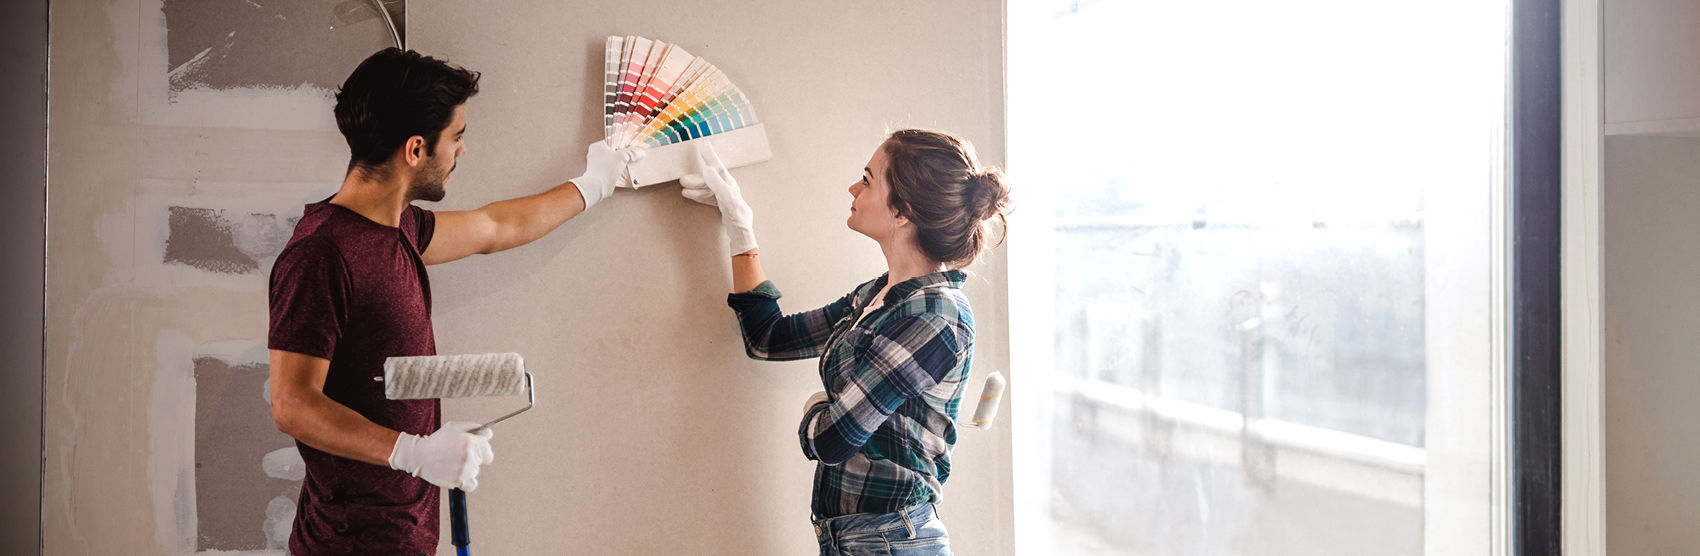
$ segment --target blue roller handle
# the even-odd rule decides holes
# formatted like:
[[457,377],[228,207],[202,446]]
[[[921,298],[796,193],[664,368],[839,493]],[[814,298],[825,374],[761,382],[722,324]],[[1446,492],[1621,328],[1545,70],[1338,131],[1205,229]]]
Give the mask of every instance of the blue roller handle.
[[452,543],[456,548],[458,556],[470,556],[469,546],[470,542],[470,537],[468,524],[466,495],[465,491],[458,489],[449,490],[452,538]]

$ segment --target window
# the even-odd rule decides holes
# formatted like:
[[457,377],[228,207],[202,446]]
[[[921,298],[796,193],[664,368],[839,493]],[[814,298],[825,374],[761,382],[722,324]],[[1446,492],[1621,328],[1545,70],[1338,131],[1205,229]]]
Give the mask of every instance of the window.
[[1503,409],[1503,270],[1505,175],[1507,2],[1451,1],[1415,4],[1326,1],[1177,3],[1136,0],[1077,1],[1014,0],[1009,7],[1009,165],[1019,191],[1010,249],[1017,461],[1018,548],[1024,552],[1092,555],[1489,554],[1494,534]]

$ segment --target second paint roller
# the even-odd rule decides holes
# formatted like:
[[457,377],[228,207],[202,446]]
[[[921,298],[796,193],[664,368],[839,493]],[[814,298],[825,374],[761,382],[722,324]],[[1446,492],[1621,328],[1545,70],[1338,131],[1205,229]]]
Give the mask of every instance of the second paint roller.
[[[441,356],[393,357],[387,359],[384,366],[385,397],[394,400],[499,396],[528,394],[528,406],[491,421],[470,432],[476,433],[533,408],[536,404],[532,376],[524,370],[524,361],[518,353],[484,354]],[[459,489],[451,489],[449,494],[453,542],[459,556],[469,556],[470,533],[467,518],[465,492]]]

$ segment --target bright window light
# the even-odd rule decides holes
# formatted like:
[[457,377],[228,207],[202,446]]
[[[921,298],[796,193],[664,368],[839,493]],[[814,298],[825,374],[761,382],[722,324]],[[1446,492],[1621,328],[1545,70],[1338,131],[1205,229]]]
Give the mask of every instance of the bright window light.
[[1025,554],[1132,555],[1490,554],[1494,541],[1499,372],[1496,251],[1501,246],[1508,2],[1467,0],[1408,3],[1316,0],[1183,2],[1012,0],[1009,9],[1009,161],[1018,196],[1010,240],[1019,552]]

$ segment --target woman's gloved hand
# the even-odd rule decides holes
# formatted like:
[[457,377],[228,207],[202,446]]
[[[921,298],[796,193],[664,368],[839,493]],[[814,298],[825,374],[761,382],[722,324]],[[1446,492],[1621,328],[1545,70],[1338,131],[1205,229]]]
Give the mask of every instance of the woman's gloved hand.
[[475,434],[468,431],[478,428],[480,424],[465,422],[447,422],[437,431],[426,438],[401,432],[387,461],[392,469],[401,470],[443,488],[457,488],[469,492],[476,489],[480,465],[493,461],[493,452],[488,440],[494,435],[488,428]]
[[628,164],[641,160],[646,152],[641,148],[632,147],[614,151],[606,141],[596,141],[587,148],[585,175],[569,180],[579,189],[587,210],[597,202],[612,194]]
[[748,252],[758,247],[753,230],[753,213],[741,195],[741,191],[736,181],[718,157],[710,143],[700,140],[697,154],[699,174],[686,175],[679,180],[683,188],[682,195],[688,199],[720,208],[722,224],[730,241],[731,253],[735,255]]

